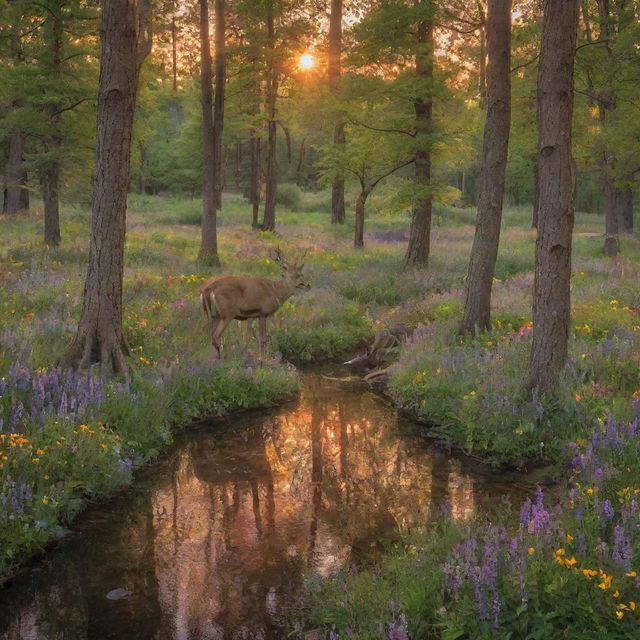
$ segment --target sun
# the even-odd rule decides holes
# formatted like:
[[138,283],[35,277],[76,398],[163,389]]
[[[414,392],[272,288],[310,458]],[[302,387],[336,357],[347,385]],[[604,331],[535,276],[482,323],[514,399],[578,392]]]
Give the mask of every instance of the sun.
[[309,70],[315,66],[315,60],[312,54],[308,53],[304,53],[299,56],[298,62],[300,69],[305,70]]

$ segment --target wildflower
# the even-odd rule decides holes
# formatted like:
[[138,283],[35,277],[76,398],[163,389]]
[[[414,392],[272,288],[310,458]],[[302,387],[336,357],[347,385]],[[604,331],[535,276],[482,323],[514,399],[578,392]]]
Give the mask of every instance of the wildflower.
[[568,542],[572,542],[574,539],[574,537],[569,534],[566,535],[566,539]]
[[39,458],[33,458],[32,461],[33,464],[38,464],[39,462]]
[[529,555],[533,555],[535,552],[535,548],[531,547],[530,546],[527,550],[527,552]]
[[629,608],[633,611],[635,611],[636,607],[636,603],[634,601],[630,601],[629,604]]
[[614,598],[618,598],[620,596],[620,592],[616,589],[612,595]]
[[592,495],[594,492],[594,488],[590,488],[586,490],[586,492],[588,495]]
[[638,575],[636,571],[631,571],[626,573],[626,575],[629,577],[637,577],[637,575]]
[[50,499],[46,496],[43,496],[41,500],[44,505],[48,504],[49,500]]
[[614,517],[615,513],[610,501],[608,499],[604,501],[602,509],[604,514],[606,518],[610,520]]
[[616,615],[617,619],[622,619],[624,615],[625,614],[621,611],[616,611]]

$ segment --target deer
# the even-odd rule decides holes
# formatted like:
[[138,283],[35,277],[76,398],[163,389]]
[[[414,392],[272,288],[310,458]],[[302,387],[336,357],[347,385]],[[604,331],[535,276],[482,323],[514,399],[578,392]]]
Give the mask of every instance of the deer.
[[266,319],[272,315],[298,290],[307,290],[311,287],[306,281],[303,274],[304,263],[300,264],[286,262],[278,246],[272,259],[283,268],[283,276],[279,281],[255,276],[221,275],[208,280],[203,286],[200,296],[204,312],[211,326],[214,360],[221,360],[221,336],[231,321],[235,319],[249,322],[256,317],[259,322],[259,333],[258,342],[260,359],[267,342]]

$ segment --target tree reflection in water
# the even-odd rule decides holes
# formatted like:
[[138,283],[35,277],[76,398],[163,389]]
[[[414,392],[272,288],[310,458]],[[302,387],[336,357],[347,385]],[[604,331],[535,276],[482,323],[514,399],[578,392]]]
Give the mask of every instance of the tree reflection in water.
[[[80,532],[47,558],[47,562],[0,593],[0,636],[3,640],[83,638],[118,639],[252,639],[281,637],[281,611],[298,597],[304,578],[315,574],[326,576],[346,565],[372,560],[382,546],[405,531],[422,524],[443,504],[450,503],[453,517],[464,520],[474,510],[477,486],[488,482],[466,473],[463,463],[440,453],[428,452],[418,440],[397,435],[398,415],[373,396],[339,386],[310,375],[299,403],[265,416],[242,417],[222,429],[219,424],[187,434],[170,455],[112,507],[99,509],[80,526]],[[118,586],[133,590],[131,598],[113,603],[104,595]]]

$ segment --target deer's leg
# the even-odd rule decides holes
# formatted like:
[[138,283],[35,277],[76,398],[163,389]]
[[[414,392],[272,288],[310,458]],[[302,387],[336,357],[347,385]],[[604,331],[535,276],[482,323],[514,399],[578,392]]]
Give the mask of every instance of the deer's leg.
[[214,350],[218,356],[213,359],[221,359],[221,336],[224,331],[229,324],[232,318],[219,318],[217,325],[213,328],[212,335],[212,341]]
[[254,329],[251,318],[246,320],[244,335],[244,345],[246,351],[249,346],[252,337],[256,338]]
[[262,359],[267,342],[266,321],[266,317],[259,317],[259,358]]

